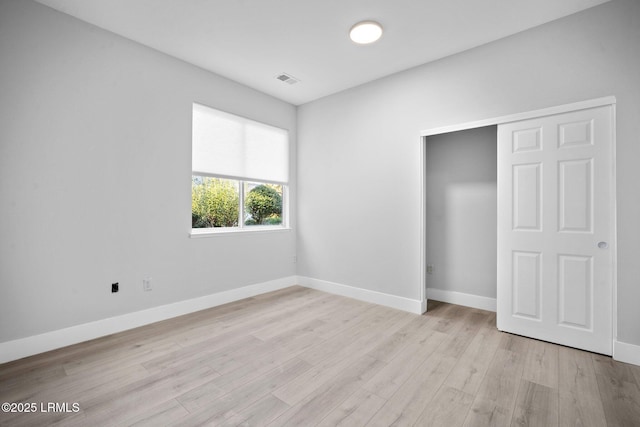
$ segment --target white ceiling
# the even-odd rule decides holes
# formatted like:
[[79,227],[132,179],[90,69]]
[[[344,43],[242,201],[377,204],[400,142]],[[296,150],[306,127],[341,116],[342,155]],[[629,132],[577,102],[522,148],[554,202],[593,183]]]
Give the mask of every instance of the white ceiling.
[[[403,70],[478,46],[609,1],[605,0],[182,0],[36,0],[41,3],[95,25],[291,103],[297,105]],[[360,20],[377,20],[385,29],[382,39],[373,45],[356,45],[349,40],[348,33],[352,25]],[[292,86],[274,78],[283,72],[298,78],[300,82]]]

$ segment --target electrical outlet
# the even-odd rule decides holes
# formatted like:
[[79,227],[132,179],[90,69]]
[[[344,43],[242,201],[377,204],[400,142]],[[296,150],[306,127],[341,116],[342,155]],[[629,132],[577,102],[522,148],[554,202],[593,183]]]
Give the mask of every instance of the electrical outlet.
[[113,293],[117,293],[119,290],[119,283],[117,282],[111,284],[111,292]]
[[429,264],[428,264],[426,268],[426,270],[427,274],[431,274],[433,273],[433,269],[434,269],[433,265]]
[[143,279],[143,290],[146,291],[151,291],[152,289],[152,278],[150,277],[148,277]]
[[297,263],[297,256],[293,255],[295,256],[292,256],[292,261],[293,263]]

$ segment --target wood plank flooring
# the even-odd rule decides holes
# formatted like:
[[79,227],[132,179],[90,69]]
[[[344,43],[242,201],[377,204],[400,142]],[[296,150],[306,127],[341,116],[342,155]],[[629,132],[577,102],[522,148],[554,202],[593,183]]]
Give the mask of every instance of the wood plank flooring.
[[[542,426],[640,426],[640,367],[617,362],[608,357],[499,332],[495,327],[495,313],[430,301],[427,315],[420,316],[300,287],[292,287],[13,362],[0,365],[0,402],[36,403],[36,413],[0,413],[0,426],[165,426],[213,425],[218,426]],[[69,403],[69,411],[43,410],[50,403]]]

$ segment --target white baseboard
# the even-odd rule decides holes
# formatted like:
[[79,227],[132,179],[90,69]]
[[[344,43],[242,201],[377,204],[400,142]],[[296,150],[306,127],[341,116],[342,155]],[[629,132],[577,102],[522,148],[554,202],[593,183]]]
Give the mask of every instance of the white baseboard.
[[20,339],[0,343],[0,363],[3,363],[52,350],[160,321],[209,308],[246,298],[295,285],[297,280],[296,275],[269,281],[169,304],[66,328]]
[[636,365],[640,366],[640,346],[619,341],[614,340],[613,351],[613,359],[622,362]]
[[434,288],[427,288],[427,299],[432,299],[448,303],[470,307],[485,310],[496,312],[497,306],[496,299],[492,298],[452,291],[443,290]]
[[298,285],[330,293],[348,297],[371,303],[382,305],[393,308],[421,315],[424,311],[422,301],[397,296],[336,283],[303,276],[298,276]]
[[[301,276],[291,276],[273,280],[161,306],[139,311],[11,341],[0,343],[0,364],[97,338],[228,303],[295,285],[298,285],[418,314],[424,313],[426,309],[425,302],[317,279]],[[426,298],[496,312],[496,299],[451,291],[428,288]],[[614,341],[613,358],[618,361],[640,366],[640,346],[619,341]]]

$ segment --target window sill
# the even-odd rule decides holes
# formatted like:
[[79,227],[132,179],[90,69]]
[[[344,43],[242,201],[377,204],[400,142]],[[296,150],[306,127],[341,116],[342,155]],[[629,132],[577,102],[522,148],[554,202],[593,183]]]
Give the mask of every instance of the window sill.
[[238,235],[272,233],[288,232],[292,230],[290,227],[265,227],[253,226],[250,228],[221,228],[213,229],[209,228],[205,229],[192,229],[189,234],[190,238],[206,238],[225,235]]

